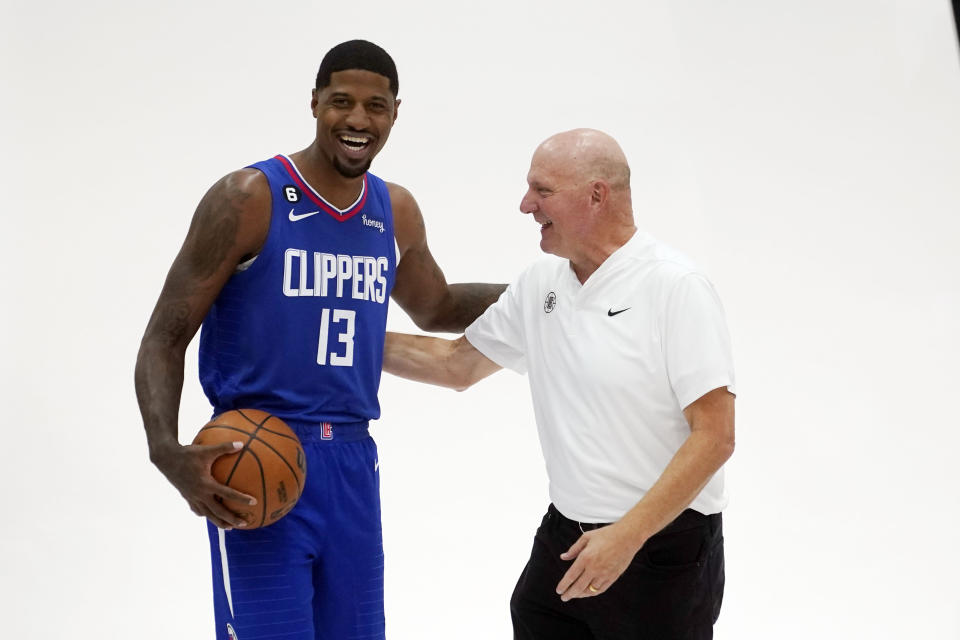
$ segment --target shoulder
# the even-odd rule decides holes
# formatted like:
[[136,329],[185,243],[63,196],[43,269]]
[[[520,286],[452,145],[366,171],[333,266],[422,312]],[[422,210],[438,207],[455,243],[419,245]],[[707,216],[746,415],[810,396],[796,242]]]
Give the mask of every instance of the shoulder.
[[696,263],[687,255],[671,246],[658,240],[649,234],[644,234],[638,241],[632,252],[632,259],[638,266],[643,265],[650,270],[657,280],[664,284],[671,286],[691,275],[703,275]]
[[669,308],[690,304],[697,301],[711,304],[718,299],[712,283],[694,260],[684,253],[665,243],[659,241],[649,234],[644,234],[634,240],[631,246],[627,270],[623,274],[636,287],[636,291],[641,294],[652,303],[661,315]]
[[232,234],[238,245],[246,253],[256,252],[262,246],[269,228],[272,204],[270,187],[266,177],[261,171],[250,168],[236,170],[220,178],[206,193],[198,206],[195,216],[195,227],[199,230],[208,229],[214,233]]
[[697,267],[695,263],[684,255],[673,250],[669,250],[657,262],[656,274],[660,285],[660,291],[661,303],[666,307],[682,307],[690,311],[695,308],[699,309],[706,305],[712,305],[719,302],[719,298],[713,284],[707,276]]
[[418,206],[411,192],[404,187],[395,183],[385,182],[386,187],[390,197],[392,206],[396,215],[397,212],[404,213],[409,213],[413,211],[419,212]]
[[198,212],[211,214],[217,217],[235,217],[240,227],[250,227],[254,234],[262,227],[269,224],[272,202],[269,183],[266,177],[261,171],[250,168],[242,168],[234,171],[224,176],[212,186],[205,197]]
[[424,248],[426,244],[426,232],[422,214],[416,201],[411,193],[405,188],[394,183],[385,183],[390,198],[394,227],[394,232],[401,255],[406,254],[409,249]]
[[267,178],[261,171],[251,168],[242,168],[227,174],[217,181],[210,189],[207,195],[230,199],[247,207],[254,205],[265,200],[269,206],[270,194],[270,188]]

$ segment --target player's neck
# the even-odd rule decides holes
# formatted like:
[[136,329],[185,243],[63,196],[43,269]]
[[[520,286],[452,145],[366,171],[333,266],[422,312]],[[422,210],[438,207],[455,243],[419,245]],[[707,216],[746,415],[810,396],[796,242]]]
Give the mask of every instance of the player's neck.
[[323,154],[317,151],[314,144],[302,150],[294,153],[289,156],[308,184],[329,202],[338,208],[345,209],[355,202],[359,196],[363,185],[363,175],[351,179],[342,175]]

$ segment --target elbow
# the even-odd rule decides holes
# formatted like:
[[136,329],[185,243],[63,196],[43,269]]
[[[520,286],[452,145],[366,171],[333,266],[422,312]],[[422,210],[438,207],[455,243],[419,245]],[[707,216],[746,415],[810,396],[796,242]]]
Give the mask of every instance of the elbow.
[[405,309],[410,318],[420,331],[431,332],[444,331],[445,317],[441,304],[436,303],[420,305],[416,308],[411,308]]
[[410,313],[411,318],[420,330],[432,333],[442,332],[447,333],[461,333],[469,323],[462,318],[462,314],[448,292],[446,296],[423,309],[418,313]]
[[470,388],[474,383],[474,381],[466,380],[457,380],[451,387],[454,391],[459,392],[463,392]]
[[416,317],[411,317],[415,325],[419,330],[427,332],[437,332],[436,326],[437,324],[435,318],[421,315],[417,315]]
[[161,352],[153,341],[146,334],[142,339],[136,358],[134,370],[135,379],[139,379],[145,375],[146,368],[150,362],[156,360]]
[[725,462],[731,458],[735,449],[735,439],[732,434],[721,439],[717,444],[718,455],[721,457],[723,462]]
[[702,454],[714,464],[718,468],[731,458],[735,449],[735,439],[732,431],[721,430],[710,432],[700,432],[698,436]]
[[163,361],[174,363],[181,362],[185,359],[187,343],[172,343],[159,337],[149,335],[145,335],[141,342],[137,355],[135,368],[137,370],[149,366],[150,362]]
[[466,369],[462,369],[460,370],[451,370],[449,373],[449,382],[448,386],[453,390],[459,392],[465,391],[476,383],[477,379],[472,374],[472,372]]
[[463,327],[451,322],[440,316],[435,315],[428,317],[422,316],[414,319],[415,325],[422,331],[430,333],[457,333],[463,330]]

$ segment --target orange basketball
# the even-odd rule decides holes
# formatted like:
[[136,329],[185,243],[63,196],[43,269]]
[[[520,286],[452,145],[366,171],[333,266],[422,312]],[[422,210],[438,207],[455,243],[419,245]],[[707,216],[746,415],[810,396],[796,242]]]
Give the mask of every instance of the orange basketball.
[[302,493],[306,474],[306,461],[299,439],[286,423],[269,413],[254,409],[236,409],[216,416],[199,431],[192,444],[214,445],[226,442],[241,442],[244,446],[236,452],[218,457],[212,466],[212,475],[220,483],[256,498],[258,504],[250,505],[230,500],[222,500],[225,506],[248,521],[247,530],[271,525],[291,510]]

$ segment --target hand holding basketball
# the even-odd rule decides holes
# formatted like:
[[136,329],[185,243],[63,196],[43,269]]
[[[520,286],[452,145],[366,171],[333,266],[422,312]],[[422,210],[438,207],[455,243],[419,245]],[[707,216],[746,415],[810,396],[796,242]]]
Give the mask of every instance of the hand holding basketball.
[[[215,416],[194,438],[194,445],[220,446],[241,443],[241,447],[229,451],[212,462],[211,474],[228,492],[219,493],[223,506],[245,521],[244,528],[251,529],[270,525],[288,513],[295,505],[303,490],[306,471],[306,460],[298,437],[282,420],[266,412],[254,409],[236,409]],[[256,499],[255,503],[234,499],[238,491],[245,497],[249,495]]]
[[239,443],[231,442],[222,442],[214,445],[199,445],[195,444],[184,446],[177,444],[158,453],[153,461],[185,499],[194,513],[207,518],[217,526],[226,529],[246,526],[246,521],[223,505],[222,498],[240,503],[255,504],[254,498],[215,481],[211,471],[216,460],[225,455],[237,453]]

